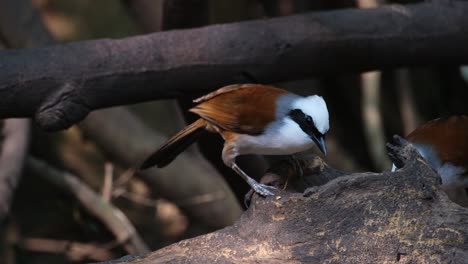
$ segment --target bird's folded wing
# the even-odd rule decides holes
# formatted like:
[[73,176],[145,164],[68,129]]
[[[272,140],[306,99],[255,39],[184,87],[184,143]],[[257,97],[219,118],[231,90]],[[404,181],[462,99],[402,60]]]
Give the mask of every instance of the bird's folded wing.
[[440,118],[432,121],[418,128],[408,135],[407,137],[411,142],[421,144],[429,144],[438,154],[440,159],[443,163],[450,162],[454,165],[468,168],[468,116],[462,115],[457,116],[453,116],[446,118]]
[[266,126],[276,119],[276,104],[278,97],[289,92],[281,89],[269,86],[254,84],[245,84],[241,85],[232,85],[224,87],[218,90],[196,100],[200,104],[189,110],[199,115],[204,119],[222,129],[239,133],[256,134],[262,133]]

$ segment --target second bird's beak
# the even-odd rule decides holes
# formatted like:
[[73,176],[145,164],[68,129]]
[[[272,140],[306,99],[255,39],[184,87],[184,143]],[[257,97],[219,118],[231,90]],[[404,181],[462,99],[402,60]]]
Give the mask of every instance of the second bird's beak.
[[315,142],[317,146],[320,150],[326,157],[327,154],[327,150],[326,146],[325,137],[320,137],[318,138],[314,136],[312,136],[313,141]]

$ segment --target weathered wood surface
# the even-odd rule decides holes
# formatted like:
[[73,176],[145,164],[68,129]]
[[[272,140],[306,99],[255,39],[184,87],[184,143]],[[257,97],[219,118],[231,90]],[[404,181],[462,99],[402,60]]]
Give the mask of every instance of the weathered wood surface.
[[306,179],[312,177],[320,182],[335,178],[326,184],[309,188],[302,193],[283,191],[279,191],[275,197],[261,198],[255,197],[251,206],[234,225],[212,233],[179,242],[144,256],[129,256],[109,263],[465,263],[468,259],[468,209],[451,202],[440,188],[440,178],[416,153],[410,144],[401,149],[397,148],[396,162],[406,164],[403,168],[395,173],[360,173],[345,175],[329,168],[323,163],[315,162],[311,165],[312,171],[306,171]]
[[168,31],[116,40],[107,39],[86,41],[31,49],[0,51],[0,118],[15,117],[34,117],[43,128],[50,130],[63,129],[81,120],[92,110],[107,107],[165,98],[173,98],[201,91],[213,90],[227,84],[256,81],[262,83],[308,78],[318,75],[406,66],[468,63],[468,1],[435,1],[403,6],[396,5],[364,10],[352,9],[308,13],[285,17],[211,26],[193,29]]

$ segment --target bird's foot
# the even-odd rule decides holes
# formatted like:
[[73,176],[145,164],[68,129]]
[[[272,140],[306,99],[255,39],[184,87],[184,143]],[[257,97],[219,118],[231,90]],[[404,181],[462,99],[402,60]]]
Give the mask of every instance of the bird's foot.
[[253,179],[248,177],[247,182],[255,192],[264,197],[268,196],[272,196],[274,195],[272,191],[277,189],[275,187],[259,183]]
[[246,208],[248,208],[251,202],[254,193],[256,193],[263,197],[272,196],[275,194],[271,191],[274,191],[278,189],[274,187],[256,182],[255,183],[249,184],[252,188],[244,197],[244,204]]
[[269,190],[276,190],[276,188],[274,187],[259,183],[257,181],[250,177],[234,163],[233,164],[231,168],[239,174],[248,184],[254,191],[260,195],[265,197],[267,196],[271,196],[275,195]]
[[266,185],[264,184],[256,183],[256,184],[252,186],[253,190],[260,195],[264,197],[268,196],[272,196],[275,194],[271,191],[277,190],[275,187]]
[[264,197],[268,196],[272,196],[274,195],[272,191],[277,189],[274,187],[259,183],[255,180],[247,175],[244,171],[237,166],[237,164],[233,163],[231,168],[241,176],[248,184],[252,189],[247,194],[244,198],[244,203],[248,208],[248,203],[249,205],[253,194],[252,190],[260,195]]

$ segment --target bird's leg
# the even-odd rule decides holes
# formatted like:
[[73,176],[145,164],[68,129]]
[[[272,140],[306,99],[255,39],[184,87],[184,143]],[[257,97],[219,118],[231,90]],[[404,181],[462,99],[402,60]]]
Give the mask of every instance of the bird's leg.
[[232,169],[244,179],[255,192],[263,196],[270,196],[275,195],[268,189],[277,189],[274,187],[259,183],[255,180],[247,175],[242,169],[240,169],[236,163],[233,163],[231,167]]
[[225,140],[225,142],[222,154],[222,158],[225,165],[231,168],[246,181],[253,190],[260,195],[264,196],[275,195],[269,190],[275,189],[274,187],[261,184],[256,181],[252,178],[247,175],[235,162],[236,158],[239,154],[236,144],[236,134],[227,132],[225,131],[222,135]]

